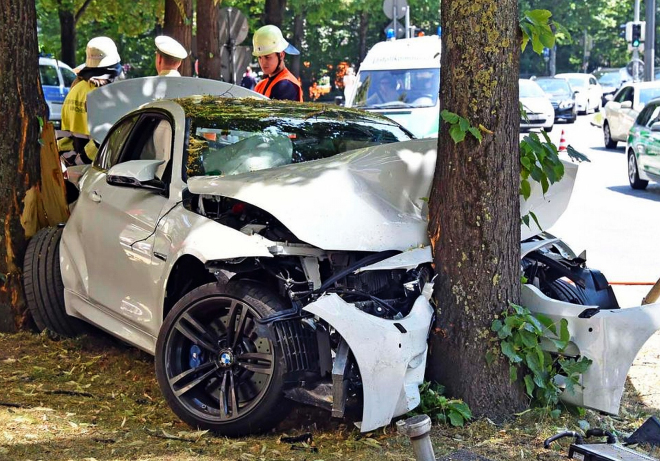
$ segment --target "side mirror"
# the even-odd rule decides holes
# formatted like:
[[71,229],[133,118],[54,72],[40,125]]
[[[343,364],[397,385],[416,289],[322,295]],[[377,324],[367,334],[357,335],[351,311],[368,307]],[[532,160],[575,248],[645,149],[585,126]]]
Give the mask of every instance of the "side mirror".
[[164,182],[155,177],[155,173],[158,167],[164,163],[164,160],[133,160],[115,165],[108,170],[106,178],[106,183],[117,186],[140,188],[153,190],[161,192],[166,190],[166,186]]
[[660,132],[660,122],[656,122],[651,125],[651,131],[654,132]]
[[627,109],[632,108],[632,102],[630,101],[623,101],[620,106],[623,109]]
[[605,100],[609,101],[613,100],[614,95],[613,94],[609,94],[604,96]]

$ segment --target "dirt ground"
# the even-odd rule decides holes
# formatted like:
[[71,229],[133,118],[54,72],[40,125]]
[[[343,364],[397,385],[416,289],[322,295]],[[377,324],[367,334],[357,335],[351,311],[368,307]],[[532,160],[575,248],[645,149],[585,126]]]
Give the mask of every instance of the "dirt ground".
[[[124,346],[106,337],[85,337],[72,340],[53,340],[44,335],[22,333],[0,335],[0,461],[19,461],[89,461],[288,460],[415,460],[409,440],[397,434],[393,425],[368,434],[360,434],[351,423],[330,420],[329,414],[318,411],[299,411],[283,425],[267,435],[240,439],[230,439],[192,430],[177,419],[164,402],[155,379],[152,358],[136,349]],[[631,370],[620,415],[616,418],[587,411],[574,415],[565,412],[556,421],[535,411],[524,412],[508,424],[497,425],[487,420],[479,420],[459,429],[435,425],[431,433],[435,454],[439,458],[457,450],[466,450],[495,461],[519,459],[548,461],[566,459],[569,439],[555,444],[551,450],[542,450],[543,439],[563,430],[579,430],[590,426],[616,431],[618,435],[628,435],[651,415],[660,416],[660,334],[656,334],[641,352]],[[296,436],[308,432],[312,435],[305,441],[288,444],[281,436]],[[641,451],[660,458],[660,450],[641,447]]]

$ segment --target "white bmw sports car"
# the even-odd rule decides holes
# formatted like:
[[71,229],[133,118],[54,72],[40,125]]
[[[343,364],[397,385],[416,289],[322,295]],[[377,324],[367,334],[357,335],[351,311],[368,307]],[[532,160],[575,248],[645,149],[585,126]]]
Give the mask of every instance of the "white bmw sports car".
[[[91,103],[105,105],[101,115],[91,119],[92,131],[102,142],[97,159],[76,181],[80,194],[66,226],[41,230],[30,242],[23,267],[28,306],[39,328],[74,336],[91,324],[154,355],[157,378],[170,408],[189,425],[233,436],[268,430],[287,415],[288,404],[294,401],[317,405],[341,418],[352,404],[361,410],[361,431],[370,431],[417,407],[426,364],[428,334],[433,320],[431,251],[428,245],[425,197],[429,196],[438,140],[415,140],[398,124],[375,114],[332,106],[232,97],[255,95],[234,86],[214,81],[218,95],[151,102],[127,113],[121,104],[138,105],[158,94],[165,98],[200,79],[153,78],[118,82],[90,93]],[[537,229],[522,227],[522,269],[530,283],[522,293],[527,307],[558,319],[567,317],[573,341],[569,354],[588,357],[595,362],[582,378],[584,390],[564,397],[569,402],[616,413],[628,368],[645,339],[660,326],[659,306],[620,309],[602,274],[591,270],[561,242]],[[577,167],[567,163],[565,180],[543,195],[537,189],[520,212],[533,208],[543,227],[550,226],[568,204]]]

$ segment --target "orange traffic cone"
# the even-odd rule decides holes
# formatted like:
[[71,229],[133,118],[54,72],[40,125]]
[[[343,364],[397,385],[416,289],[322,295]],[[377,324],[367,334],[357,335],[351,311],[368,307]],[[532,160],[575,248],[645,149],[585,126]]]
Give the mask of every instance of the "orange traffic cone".
[[566,142],[564,130],[562,130],[561,134],[560,141],[558,149],[559,152],[566,151],[567,149],[567,144]]

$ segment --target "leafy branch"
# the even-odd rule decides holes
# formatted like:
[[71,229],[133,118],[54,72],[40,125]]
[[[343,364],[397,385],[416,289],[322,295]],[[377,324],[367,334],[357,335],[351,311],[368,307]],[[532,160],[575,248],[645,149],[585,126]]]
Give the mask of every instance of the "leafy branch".
[[449,131],[450,135],[456,144],[464,140],[468,132],[474,136],[481,144],[482,140],[482,136],[480,130],[491,133],[483,126],[473,127],[467,119],[445,109],[441,112],[441,116],[444,121],[450,125]]
[[437,383],[433,383],[426,381],[420,387],[420,394],[421,398],[420,405],[407,414],[411,416],[422,414],[428,415],[432,420],[458,427],[462,427],[465,423],[471,419],[472,415],[468,405],[461,400],[448,398],[443,395],[445,387]]
[[[571,342],[567,319],[561,319],[558,326],[549,318],[541,314],[534,315],[526,308],[512,303],[501,317],[492,322],[491,328],[497,335],[500,342],[500,351],[510,362],[510,381],[518,380],[518,367],[521,366],[524,373],[523,380],[526,392],[537,406],[555,408],[559,401],[559,396],[563,390],[559,386],[557,378],[559,374],[564,377],[564,383],[568,392],[574,393],[581,374],[585,372],[593,361],[583,356],[578,359],[562,357],[561,354]],[[552,344],[559,353],[554,356],[542,349],[540,342],[544,339]],[[496,352],[490,351],[486,358],[489,364],[495,359]],[[550,413],[556,417],[561,411],[556,409]]]
[[552,13],[547,10],[533,10],[524,12],[523,17],[520,21],[520,26],[522,33],[522,39],[521,48],[523,52],[530,41],[534,51],[538,54],[542,53],[544,47],[549,48],[554,47],[557,36],[570,38],[570,35],[565,27],[551,19]]

